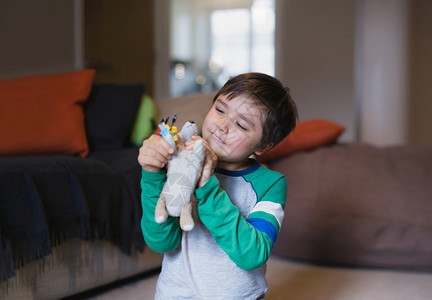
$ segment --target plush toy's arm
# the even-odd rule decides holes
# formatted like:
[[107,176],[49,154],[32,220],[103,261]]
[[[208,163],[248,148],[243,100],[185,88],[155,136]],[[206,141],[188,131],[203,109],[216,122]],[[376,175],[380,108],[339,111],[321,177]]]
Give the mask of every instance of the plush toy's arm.
[[[211,233],[219,246],[223,249],[238,267],[247,270],[251,270],[261,266],[267,261],[279,228],[273,227],[263,214],[255,214],[254,221],[245,219],[240,213],[237,207],[233,205],[225,191],[220,188],[219,182],[214,174],[204,186],[196,190],[195,194],[198,200],[198,209],[201,220]],[[282,179],[276,182],[272,192],[268,193],[265,200],[275,197],[286,197],[286,182]]]
[[141,200],[143,211],[143,215],[141,221],[142,230],[145,242],[151,249],[157,252],[169,252],[175,249],[178,245],[181,239],[181,230],[179,225],[178,218],[169,217],[165,223],[159,224],[155,222],[155,210],[156,204],[163,186],[166,180],[166,171],[164,170],[157,172],[149,172],[143,169],[142,168],[141,189],[142,189]]

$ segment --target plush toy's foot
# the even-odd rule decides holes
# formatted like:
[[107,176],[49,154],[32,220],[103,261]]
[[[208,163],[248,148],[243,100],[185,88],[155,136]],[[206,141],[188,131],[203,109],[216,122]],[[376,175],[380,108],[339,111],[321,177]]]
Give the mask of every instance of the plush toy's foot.
[[159,216],[156,216],[155,219],[156,223],[162,224],[162,223],[166,222],[167,218],[167,216],[162,216],[163,215]]
[[191,202],[187,202],[183,208],[180,217],[180,227],[185,231],[191,231],[194,227],[194,222],[192,216],[192,204]]
[[162,194],[158,200],[155,210],[155,222],[160,224],[165,222],[167,220],[168,216],[166,209],[165,210],[166,200],[165,198]]
[[181,226],[182,230],[186,231],[190,231],[194,228],[194,224],[187,224],[189,225],[185,225]]

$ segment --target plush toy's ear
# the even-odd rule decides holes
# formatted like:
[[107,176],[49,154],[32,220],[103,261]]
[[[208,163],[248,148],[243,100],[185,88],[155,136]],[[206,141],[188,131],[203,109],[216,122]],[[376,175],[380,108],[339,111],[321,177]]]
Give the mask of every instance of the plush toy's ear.
[[184,141],[188,141],[192,138],[191,137],[198,134],[197,125],[192,121],[187,121],[183,126],[180,132],[179,131],[179,135]]

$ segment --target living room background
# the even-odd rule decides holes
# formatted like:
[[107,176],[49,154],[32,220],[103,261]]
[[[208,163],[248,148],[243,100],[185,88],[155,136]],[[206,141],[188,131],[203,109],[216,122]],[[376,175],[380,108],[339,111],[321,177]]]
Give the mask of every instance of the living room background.
[[[275,0],[275,76],[291,88],[300,109],[300,118],[305,119],[319,117],[330,119],[345,125],[347,129],[343,140],[367,142],[380,145],[403,144],[432,144],[431,120],[428,116],[432,110],[428,83],[432,77],[432,44],[431,21],[427,14],[432,10],[432,3],[418,0],[376,1],[369,0],[287,1]],[[98,68],[97,82],[113,82],[138,81],[145,82],[148,91],[155,99],[169,96],[170,57],[169,52],[169,1],[141,1],[135,0],[122,3],[113,0],[101,1],[67,0],[63,1],[45,0],[35,2],[22,0],[3,0],[0,5],[2,47],[0,47],[0,79],[26,75],[65,71],[90,66]],[[91,44],[100,53],[105,53],[106,57],[91,57],[88,51]],[[93,29],[95,38],[86,40]]]

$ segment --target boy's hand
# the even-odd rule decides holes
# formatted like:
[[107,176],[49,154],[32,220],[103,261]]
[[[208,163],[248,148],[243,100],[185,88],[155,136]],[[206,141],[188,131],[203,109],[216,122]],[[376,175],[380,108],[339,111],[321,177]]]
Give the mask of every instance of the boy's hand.
[[214,172],[214,168],[216,167],[218,159],[217,155],[212,151],[206,140],[205,141],[202,137],[196,136],[192,136],[192,140],[186,143],[186,149],[188,150],[192,150],[194,142],[199,139],[202,139],[204,143],[204,161],[201,175],[198,181],[197,186],[198,187],[202,187],[208,180],[212,175]]
[[141,166],[147,171],[152,172],[160,171],[166,164],[171,157],[174,152],[174,148],[166,141],[160,136],[156,135],[152,135],[147,139],[143,141],[143,144],[139,151],[138,161]]

